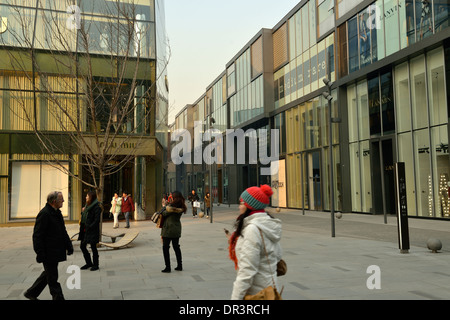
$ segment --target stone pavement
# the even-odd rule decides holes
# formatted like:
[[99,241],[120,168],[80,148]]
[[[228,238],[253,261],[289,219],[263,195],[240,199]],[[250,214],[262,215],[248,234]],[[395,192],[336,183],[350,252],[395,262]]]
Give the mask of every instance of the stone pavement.
[[[409,219],[411,244],[409,253],[401,255],[397,241],[396,217],[388,216],[388,223],[384,224],[383,216],[344,214],[343,218],[336,221],[336,238],[331,237],[330,212],[303,212],[299,210],[282,210],[279,214],[272,209],[273,215],[283,220],[283,232],[282,245],[289,272],[279,280],[284,285],[283,298],[289,300],[423,300],[450,299],[450,221],[432,221],[421,219]],[[118,250],[100,248],[100,270],[93,272],[89,270],[81,270],[81,288],[69,290],[65,283],[73,274],[66,272],[71,265],[83,266],[84,262],[78,241],[74,243],[75,254],[59,265],[60,281],[67,300],[229,300],[235,275],[234,264],[228,259],[227,242],[222,229],[232,229],[238,210],[237,205],[214,207],[213,223],[206,219],[192,218],[190,211],[182,217],[183,231],[180,243],[183,256],[183,271],[166,274],[160,272],[164,267],[159,229],[151,221],[131,222],[131,228],[141,232],[129,248]],[[0,300],[26,300],[22,295],[42,271],[42,265],[36,263],[31,240],[33,227],[0,227]],[[433,253],[426,248],[426,240],[431,237],[440,238],[444,247],[439,253]],[[367,285],[375,275],[379,275],[381,288],[370,290]],[[104,231],[117,233],[128,229],[121,228],[113,231],[111,223],[104,223]],[[78,224],[66,224],[69,235],[77,234]],[[47,287],[39,298],[45,300],[51,300]],[[378,273],[367,272],[370,266],[379,266]],[[172,263],[175,264],[175,255],[171,248]]]

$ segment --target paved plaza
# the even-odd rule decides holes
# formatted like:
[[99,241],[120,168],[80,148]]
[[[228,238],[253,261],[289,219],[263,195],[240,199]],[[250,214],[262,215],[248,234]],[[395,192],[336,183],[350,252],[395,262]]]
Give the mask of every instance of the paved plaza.
[[[342,219],[337,219],[335,224],[336,238],[331,237],[331,220],[329,212],[313,212],[297,210],[282,210],[278,213],[271,209],[276,217],[283,221],[282,247],[289,272],[279,280],[284,287],[283,298],[289,300],[426,300],[450,299],[450,221],[441,221],[409,218],[411,249],[406,255],[399,252],[397,237],[397,222],[395,216],[389,216],[385,225],[383,216],[344,214]],[[204,218],[192,218],[190,211],[182,217],[183,231],[180,243],[183,256],[183,272],[173,271],[169,274],[161,273],[164,266],[161,245],[160,232],[151,221],[131,222],[131,230],[138,230],[140,234],[129,248],[117,250],[100,248],[100,271],[81,270],[80,289],[69,289],[66,283],[73,273],[66,273],[71,265],[83,266],[84,262],[78,242],[74,242],[75,253],[59,266],[60,280],[66,300],[229,300],[235,275],[234,264],[228,258],[227,242],[223,229],[232,229],[238,210],[237,205],[214,207],[213,223]],[[42,271],[42,265],[35,262],[35,254],[32,248],[32,226],[0,228],[0,300],[26,300],[23,295]],[[444,248],[438,253],[432,253],[426,246],[426,241],[432,237],[440,239]],[[123,221],[120,229],[112,230],[112,223],[105,222],[103,227],[105,232],[113,233],[126,232]],[[71,236],[78,232],[78,224],[66,224],[68,232]],[[51,300],[47,287],[39,298],[43,300]],[[368,283],[379,283],[379,288],[368,289]],[[378,272],[372,273],[370,266],[377,266]],[[175,255],[171,248],[172,264],[175,264]],[[372,281],[377,274],[379,282]]]

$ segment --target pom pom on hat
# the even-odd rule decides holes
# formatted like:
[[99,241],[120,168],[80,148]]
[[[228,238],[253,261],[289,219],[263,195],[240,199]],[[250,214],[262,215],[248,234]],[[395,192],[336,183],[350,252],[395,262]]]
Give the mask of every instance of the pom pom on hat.
[[270,197],[272,196],[273,192],[271,187],[267,185],[263,185],[260,187],[251,187],[247,189],[241,194],[240,199],[248,209],[253,210],[261,210],[267,207],[270,203]]

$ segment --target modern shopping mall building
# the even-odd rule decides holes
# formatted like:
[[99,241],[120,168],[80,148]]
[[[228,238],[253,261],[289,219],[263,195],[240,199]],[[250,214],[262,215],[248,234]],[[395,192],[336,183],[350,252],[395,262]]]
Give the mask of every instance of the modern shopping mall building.
[[[235,144],[235,153],[246,152],[246,163],[221,161],[211,164],[185,163],[175,166],[169,159],[168,188],[181,190],[187,195],[193,188],[202,196],[207,191],[211,191],[217,204],[237,203],[240,193],[249,186],[269,183],[275,192],[271,206],[322,211],[330,210],[331,189],[334,189],[334,209],[344,212],[387,214],[395,214],[394,167],[397,162],[405,162],[408,212],[411,217],[450,218],[449,100],[450,88],[450,0],[310,0],[300,2],[271,29],[262,29],[229,61],[224,61],[224,69],[199,96],[198,100],[187,104],[177,115],[171,127],[172,138],[179,128],[191,133],[192,157],[194,157],[194,121],[202,122],[202,133],[212,128],[221,132],[225,138],[227,129],[248,132],[248,141],[244,151]],[[249,161],[248,155],[251,145],[261,141],[257,146],[270,151],[274,141],[264,135],[270,135],[271,129],[279,129],[278,171],[271,176],[261,175],[261,168],[268,165],[259,161]],[[324,79],[332,81],[331,94],[325,84]],[[334,178],[330,184],[330,162],[333,166]],[[173,149],[180,141],[176,139],[170,143]]]

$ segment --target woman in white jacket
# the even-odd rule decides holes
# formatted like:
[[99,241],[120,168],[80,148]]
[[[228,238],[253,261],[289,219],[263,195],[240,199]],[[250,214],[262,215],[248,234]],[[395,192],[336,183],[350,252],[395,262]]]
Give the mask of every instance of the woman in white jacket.
[[[247,189],[241,194],[239,207],[240,215],[236,221],[236,230],[229,238],[229,248],[230,258],[235,262],[235,266],[237,270],[237,276],[233,285],[232,300],[242,300],[247,295],[253,295],[274,283],[279,292],[276,272],[278,263],[282,256],[282,252],[280,244],[282,229],[281,221],[270,216],[264,210],[270,203],[270,197],[273,193],[272,189],[267,184],[260,187],[252,187]],[[264,244],[267,252],[267,256],[264,248]],[[263,243],[262,236],[265,238]]]
[[118,218],[121,212],[122,199],[123,198],[119,197],[118,193],[115,193],[113,199],[112,197],[111,205],[111,209],[110,211],[113,215],[114,219],[114,223],[113,228],[115,229],[119,227],[119,222]]

